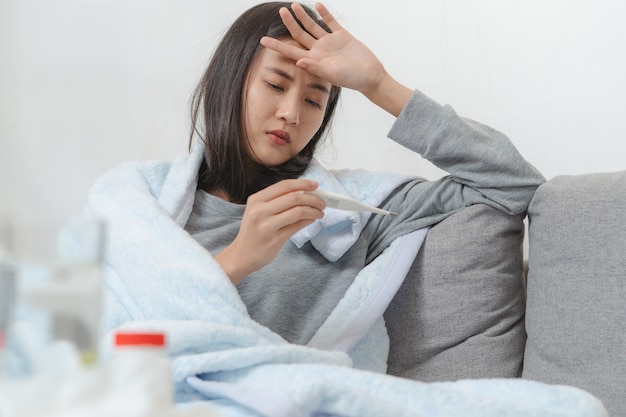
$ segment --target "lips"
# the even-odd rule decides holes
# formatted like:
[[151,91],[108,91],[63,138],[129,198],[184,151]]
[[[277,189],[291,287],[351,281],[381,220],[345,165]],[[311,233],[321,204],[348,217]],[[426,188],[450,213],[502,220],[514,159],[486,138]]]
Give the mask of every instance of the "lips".
[[289,133],[286,132],[281,130],[274,130],[266,132],[268,137],[269,137],[271,141],[279,145],[285,145],[289,143],[290,143],[291,139]]

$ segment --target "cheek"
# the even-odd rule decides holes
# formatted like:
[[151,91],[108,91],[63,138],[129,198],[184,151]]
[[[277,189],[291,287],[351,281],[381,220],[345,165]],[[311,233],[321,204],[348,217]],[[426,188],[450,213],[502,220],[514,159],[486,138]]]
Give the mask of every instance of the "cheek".
[[[307,143],[319,129],[321,127],[323,120],[323,112],[322,115],[316,114],[312,115],[307,121],[305,125],[306,133],[307,139],[308,137]],[[318,113],[320,112],[315,112]]]
[[267,105],[264,106],[261,104],[268,101],[264,100],[258,89],[251,88],[247,91],[246,98],[246,104],[247,114],[253,117],[265,108],[267,108]]
[[248,134],[254,134],[254,131],[260,127],[268,116],[271,109],[271,103],[264,96],[254,89],[250,89],[247,93],[245,108],[245,125]]

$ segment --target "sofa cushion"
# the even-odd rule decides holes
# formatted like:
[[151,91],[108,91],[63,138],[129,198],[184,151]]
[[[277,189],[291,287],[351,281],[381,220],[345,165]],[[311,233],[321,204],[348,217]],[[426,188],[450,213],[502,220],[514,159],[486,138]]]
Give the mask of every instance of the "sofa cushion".
[[461,210],[432,227],[403,285],[385,313],[385,318],[390,338],[390,353],[388,363],[388,373],[399,376],[425,381],[445,381],[469,378],[513,377],[520,376],[525,339],[524,324],[523,258],[524,216],[510,216],[486,205],[479,204]]
[[573,385],[586,390],[600,398],[612,416],[626,416],[626,171],[555,177],[539,188],[529,208],[529,253],[527,327],[528,336],[523,377],[550,383]]

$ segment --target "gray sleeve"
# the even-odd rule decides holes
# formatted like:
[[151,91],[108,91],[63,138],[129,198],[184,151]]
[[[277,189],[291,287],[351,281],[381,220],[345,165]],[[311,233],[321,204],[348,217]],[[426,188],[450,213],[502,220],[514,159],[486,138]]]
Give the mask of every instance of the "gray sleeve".
[[374,215],[363,232],[370,243],[370,261],[395,238],[412,230],[436,223],[462,208],[479,203],[483,203],[509,214],[525,213],[536,188],[546,180],[535,168],[524,159],[506,136],[490,127],[458,116],[450,106],[442,106],[416,90],[411,99],[399,116],[388,134],[389,138],[415,152],[450,174],[435,181],[414,180],[396,189],[383,204],[385,209],[398,213],[397,217]]

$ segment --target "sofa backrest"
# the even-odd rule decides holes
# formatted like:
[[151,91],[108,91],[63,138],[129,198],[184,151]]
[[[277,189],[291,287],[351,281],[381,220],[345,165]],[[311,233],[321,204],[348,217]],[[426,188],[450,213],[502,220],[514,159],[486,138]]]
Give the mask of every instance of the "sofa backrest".
[[626,416],[626,171],[555,177],[538,188],[529,208],[529,247],[528,294],[526,323],[528,336],[525,353],[523,377],[549,383],[571,385],[584,389],[601,399],[611,416]]

